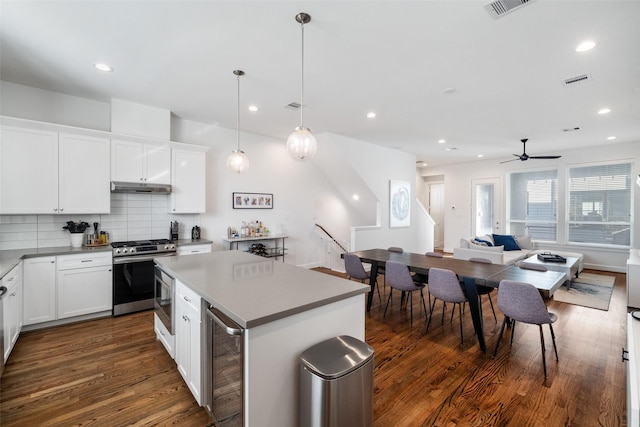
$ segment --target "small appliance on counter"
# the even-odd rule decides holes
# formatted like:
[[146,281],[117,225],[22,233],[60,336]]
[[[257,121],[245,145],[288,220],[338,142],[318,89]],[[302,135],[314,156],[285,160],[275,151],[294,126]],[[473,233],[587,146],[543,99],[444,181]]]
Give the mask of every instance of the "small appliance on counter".
[[179,223],[176,221],[175,221],[171,223],[170,232],[170,239],[175,241],[179,239]]
[[194,226],[192,229],[191,234],[192,240],[198,240],[201,238],[201,234],[200,227],[198,226]]

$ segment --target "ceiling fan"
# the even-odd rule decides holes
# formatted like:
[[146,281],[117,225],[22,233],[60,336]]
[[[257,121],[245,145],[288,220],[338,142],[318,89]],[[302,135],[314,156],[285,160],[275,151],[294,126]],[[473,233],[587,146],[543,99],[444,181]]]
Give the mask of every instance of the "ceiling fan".
[[512,154],[517,157],[514,159],[501,162],[499,163],[505,163],[518,160],[523,161],[525,161],[529,159],[556,159],[562,157],[557,155],[555,156],[529,156],[526,152],[526,142],[529,140],[525,138],[526,139],[520,139],[523,144],[523,153],[520,155],[516,154]]

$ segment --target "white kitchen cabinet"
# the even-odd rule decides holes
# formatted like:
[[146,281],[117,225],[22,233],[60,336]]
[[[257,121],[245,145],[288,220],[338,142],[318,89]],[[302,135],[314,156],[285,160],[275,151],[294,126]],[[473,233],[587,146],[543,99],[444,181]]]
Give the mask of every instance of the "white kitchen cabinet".
[[0,130],[0,214],[23,214],[56,213],[58,208],[58,134],[53,132],[2,126]]
[[110,140],[105,138],[98,138],[68,134],[59,134],[59,186],[58,195],[59,213],[110,213]]
[[110,139],[38,130],[2,126],[0,141],[0,214],[16,214],[59,213],[63,214],[86,213],[106,213],[110,212],[109,161]]
[[209,253],[212,251],[210,242],[209,244],[184,245],[177,246],[177,255],[189,255],[201,253]]
[[161,342],[172,359],[175,359],[175,335],[172,335],[159,318],[157,314],[154,314],[154,330],[156,333],[156,338]]
[[118,140],[112,140],[111,145],[111,181],[126,182],[135,182],[165,184],[171,184],[171,150],[168,143],[147,144],[130,141]]
[[630,249],[630,255],[627,261],[626,285],[628,297],[628,306],[631,307],[640,308],[640,249],[636,248]]
[[6,362],[18,338],[23,322],[23,292],[22,267],[21,262],[2,278],[1,283],[8,289],[2,301],[3,305],[4,339],[4,361]]
[[57,289],[57,318],[62,319],[104,311],[112,310],[112,264],[111,253],[104,252],[102,253],[59,256],[56,261],[57,267],[57,275],[56,279]]
[[203,213],[206,209],[206,161],[204,152],[187,150],[172,149],[172,191],[170,197],[170,213]]
[[24,282],[24,310],[23,314],[24,326],[56,320],[56,256],[28,258],[23,260]]
[[178,370],[191,391],[198,404],[201,404],[201,326],[201,300],[199,296],[180,282],[176,280],[176,308],[175,359]]

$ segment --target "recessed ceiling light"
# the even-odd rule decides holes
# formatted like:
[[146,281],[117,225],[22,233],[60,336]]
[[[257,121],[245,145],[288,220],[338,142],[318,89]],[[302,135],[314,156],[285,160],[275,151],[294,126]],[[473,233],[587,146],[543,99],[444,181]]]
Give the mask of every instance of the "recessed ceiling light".
[[376,113],[374,112],[371,112],[367,113],[366,117],[370,119],[372,119],[376,117]]
[[609,140],[615,140],[616,138],[616,136],[610,136],[605,139]]
[[445,149],[446,151],[450,151],[457,150],[457,148],[455,147],[450,147]]
[[359,200],[359,195],[357,194],[353,194],[353,196],[352,196],[354,200],[357,200],[355,201]]
[[111,72],[114,70],[110,66],[104,63],[95,63],[94,66],[97,69],[104,72]]
[[607,114],[612,111],[610,110],[612,109],[607,108],[603,108],[598,111],[598,114],[603,115],[603,114]]
[[444,139],[439,139],[438,142],[439,144],[443,144],[447,141]]
[[590,40],[588,40],[581,43],[576,47],[575,51],[578,52],[584,52],[589,50],[595,47],[596,43]]
[[482,154],[478,154],[477,157],[480,158],[484,157],[484,155]]
[[251,112],[255,112],[259,111],[259,108],[258,107],[254,105],[250,105],[248,108],[249,111]]

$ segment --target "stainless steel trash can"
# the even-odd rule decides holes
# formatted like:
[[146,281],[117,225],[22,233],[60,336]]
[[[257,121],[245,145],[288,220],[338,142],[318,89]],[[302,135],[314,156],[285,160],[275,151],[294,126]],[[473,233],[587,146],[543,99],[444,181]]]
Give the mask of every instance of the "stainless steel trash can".
[[329,339],[313,346],[303,352],[300,358],[301,364],[300,387],[300,427],[344,427],[371,426],[373,417],[373,383],[374,351],[369,345],[353,337],[344,335]]

